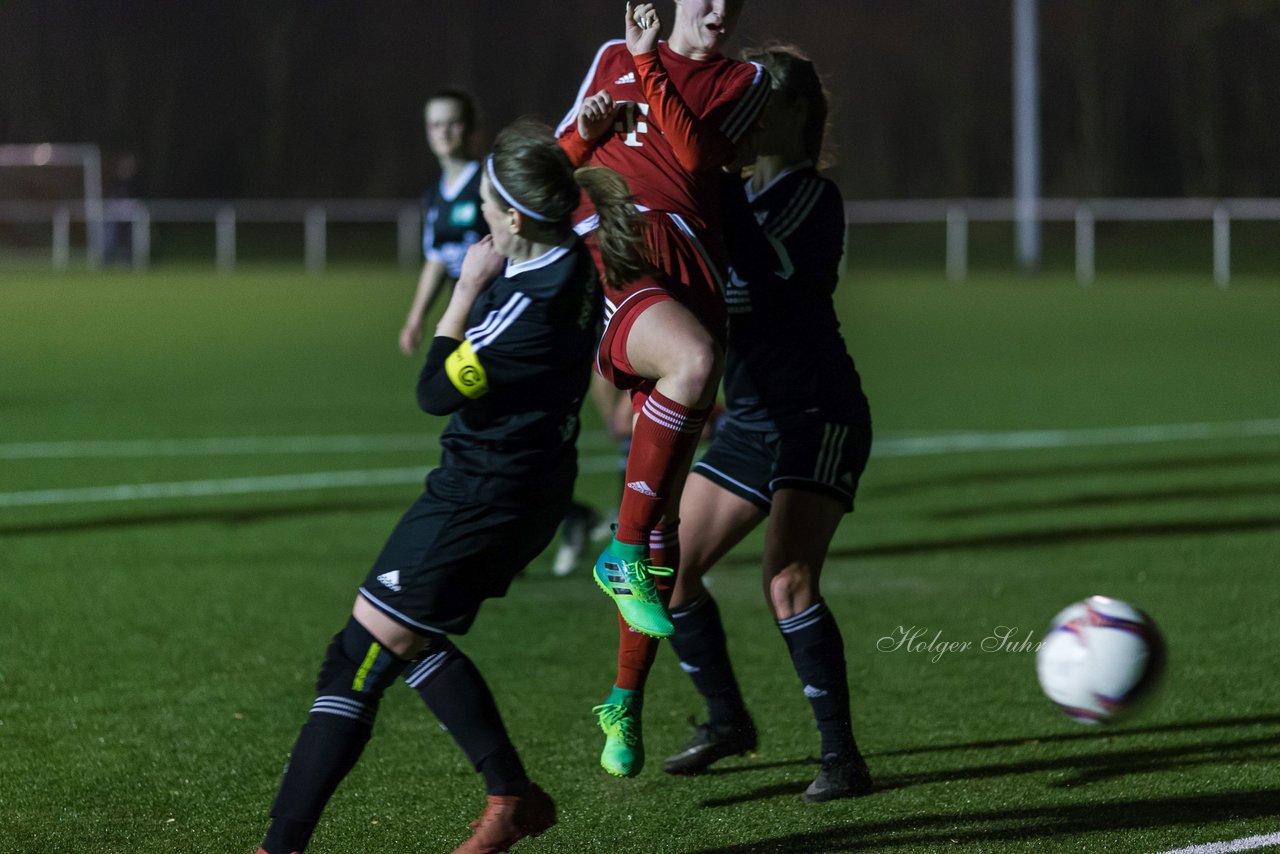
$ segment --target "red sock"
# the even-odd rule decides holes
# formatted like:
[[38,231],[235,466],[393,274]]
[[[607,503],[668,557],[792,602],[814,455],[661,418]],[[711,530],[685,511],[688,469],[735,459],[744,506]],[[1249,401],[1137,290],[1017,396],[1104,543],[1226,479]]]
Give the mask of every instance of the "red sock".
[[[663,520],[651,531],[649,541],[650,562],[655,566],[678,569],[680,559],[680,543],[678,531],[678,521]],[[664,605],[669,604],[670,592],[674,585],[674,577],[663,577],[655,576],[659,592],[663,597]]]
[[[618,670],[615,683],[617,687],[635,691],[643,691],[649,673],[654,663],[659,646],[659,641],[634,630],[619,616]],[[676,523],[660,523],[650,534],[650,553],[653,564],[659,566],[677,567],[679,558],[679,543]],[[669,605],[674,585],[674,576],[655,576],[654,579],[658,593],[664,606]]]
[[710,408],[691,409],[673,401],[654,389],[647,398],[636,421],[627,460],[626,483],[620,505],[616,538],[619,542],[640,545],[649,542],[650,534],[657,526],[666,508],[668,496],[687,473],[688,462],[698,441]]

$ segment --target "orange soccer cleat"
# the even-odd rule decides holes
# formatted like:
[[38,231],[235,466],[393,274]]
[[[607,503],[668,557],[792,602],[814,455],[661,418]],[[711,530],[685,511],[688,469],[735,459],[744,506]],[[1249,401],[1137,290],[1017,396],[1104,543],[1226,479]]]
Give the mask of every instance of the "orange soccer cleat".
[[555,803],[536,783],[531,782],[523,794],[516,796],[489,795],[486,807],[480,818],[472,823],[474,830],[472,836],[455,850],[452,854],[494,854],[506,851],[519,840],[528,836],[538,836],[557,822]]

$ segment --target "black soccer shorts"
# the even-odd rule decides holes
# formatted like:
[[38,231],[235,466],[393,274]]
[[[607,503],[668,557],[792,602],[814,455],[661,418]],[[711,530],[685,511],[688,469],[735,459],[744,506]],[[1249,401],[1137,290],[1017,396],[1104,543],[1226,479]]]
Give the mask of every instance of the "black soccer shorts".
[[780,432],[749,431],[727,421],[722,425],[704,456],[694,466],[692,470],[768,512],[775,491],[785,488],[805,490],[830,496],[840,502],[847,512],[851,512],[858,483],[870,453],[871,431],[869,420],[861,423],[841,424],[818,422]]
[[442,470],[435,470],[428,480],[426,490],[400,519],[359,590],[369,603],[411,630],[424,634],[464,634],[469,630],[484,599],[503,597],[513,579],[551,543],[572,499],[573,473],[546,484],[535,500],[513,503],[459,499]]

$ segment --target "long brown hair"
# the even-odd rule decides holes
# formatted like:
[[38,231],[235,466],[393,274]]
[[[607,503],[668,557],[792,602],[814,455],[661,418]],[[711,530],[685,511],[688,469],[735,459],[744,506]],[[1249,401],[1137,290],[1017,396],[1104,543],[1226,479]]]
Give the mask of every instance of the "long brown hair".
[[829,96],[823,81],[814,64],[798,47],[785,44],[772,44],[762,49],[750,52],[743,58],[762,64],[772,77],[772,97],[779,97],[789,102],[803,101],[807,107],[805,122],[799,130],[806,154],[819,169],[829,167],[835,158],[829,142]]
[[587,193],[599,216],[599,227],[595,237],[601,252],[606,283],[616,287],[636,279],[650,271],[650,266],[641,255],[643,240],[641,229],[642,218],[634,203],[634,198],[625,179],[618,172],[602,167],[582,167],[574,173],[575,180]]
[[640,228],[641,219],[626,181],[616,172],[599,166],[574,169],[568,157],[556,142],[550,126],[522,118],[507,127],[496,138],[492,152],[494,171],[505,190],[521,205],[546,219],[545,223],[531,217],[526,226],[530,238],[545,242],[563,239],[570,227],[570,219],[585,190],[595,207],[600,221],[597,237],[605,270],[605,282],[615,287],[637,278],[650,269],[639,253],[643,240]]

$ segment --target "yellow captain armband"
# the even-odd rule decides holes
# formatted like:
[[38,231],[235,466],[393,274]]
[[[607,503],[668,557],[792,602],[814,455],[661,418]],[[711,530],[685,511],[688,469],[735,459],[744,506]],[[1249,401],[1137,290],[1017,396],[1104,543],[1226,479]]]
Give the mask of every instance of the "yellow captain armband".
[[485,371],[473,349],[470,340],[464,340],[461,345],[448,356],[445,361],[446,374],[455,388],[466,397],[472,399],[478,398],[488,391],[487,377]]

